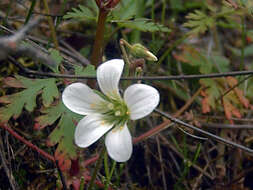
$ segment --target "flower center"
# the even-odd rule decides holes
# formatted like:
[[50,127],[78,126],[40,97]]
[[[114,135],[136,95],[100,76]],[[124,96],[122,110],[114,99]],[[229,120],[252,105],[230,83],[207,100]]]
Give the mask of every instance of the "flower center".
[[106,107],[107,108],[105,113],[104,114],[105,118],[104,118],[106,121],[114,124],[117,125],[121,124],[122,125],[128,121],[129,119],[129,112],[128,108],[126,104],[123,100],[110,100]]

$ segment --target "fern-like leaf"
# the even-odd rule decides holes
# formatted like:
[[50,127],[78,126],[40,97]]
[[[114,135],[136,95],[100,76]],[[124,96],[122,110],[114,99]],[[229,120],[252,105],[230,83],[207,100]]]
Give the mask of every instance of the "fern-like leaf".
[[117,23],[120,27],[124,27],[134,29],[145,32],[170,32],[170,29],[163,25],[156,23],[152,22],[150,19],[142,18],[137,18],[133,20],[117,20],[112,22],[117,22]]
[[211,17],[213,16],[206,15],[204,12],[197,10],[196,9],[194,13],[190,13],[185,17],[189,20],[187,22],[183,24],[183,26],[188,27],[192,29],[190,32],[192,34],[200,34],[206,32],[207,29],[212,27],[215,23],[215,18]]
[[79,5],[78,8],[72,8],[72,11],[71,12],[67,12],[67,14],[62,18],[67,19],[82,19],[80,20],[86,19],[91,20],[95,20],[97,19],[97,15],[93,11],[86,7],[81,5]]

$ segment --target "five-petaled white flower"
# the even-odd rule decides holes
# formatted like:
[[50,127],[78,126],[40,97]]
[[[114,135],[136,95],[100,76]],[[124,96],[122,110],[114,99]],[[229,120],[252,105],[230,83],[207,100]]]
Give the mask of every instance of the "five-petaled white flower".
[[67,108],[74,112],[83,115],[87,115],[82,119],[81,119],[76,128],[74,138],[77,145],[84,148],[92,144],[106,133],[105,143],[109,156],[117,162],[124,162],[128,160],[132,153],[132,138],[127,126],[127,122],[129,119],[136,120],[144,117],[151,113],[159,103],[159,92],[154,88],[148,85],[142,84],[134,84],[130,86],[125,90],[123,98],[120,96],[118,85],[123,70],[124,64],[123,60],[119,59],[113,59],[100,65],[97,70],[97,80],[100,88],[104,95],[96,93],[86,85],[82,83],[74,83],[68,86],[64,91],[62,97],[63,102]]

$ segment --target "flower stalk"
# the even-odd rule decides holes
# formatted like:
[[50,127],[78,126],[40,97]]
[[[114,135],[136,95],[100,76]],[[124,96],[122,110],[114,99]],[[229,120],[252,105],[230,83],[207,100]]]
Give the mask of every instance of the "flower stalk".
[[102,9],[100,7],[99,13],[97,27],[96,33],[95,40],[92,52],[91,59],[91,64],[95,66],[95,67],[99,66],[97,65],[102,62],[103,50],[104,45],[104,41],[105,25],[107,16],[109,12],[108,10]]

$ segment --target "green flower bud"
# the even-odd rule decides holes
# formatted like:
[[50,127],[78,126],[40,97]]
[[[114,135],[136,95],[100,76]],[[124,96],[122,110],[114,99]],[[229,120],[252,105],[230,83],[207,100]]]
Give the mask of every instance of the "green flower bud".
[[150,61],[156,61],[158,60],[156,56],[150,52],[147,48],[142,45],[138,43],[135,44],[130,47],[129,46],[131,54],[137,57],[143,58]]

